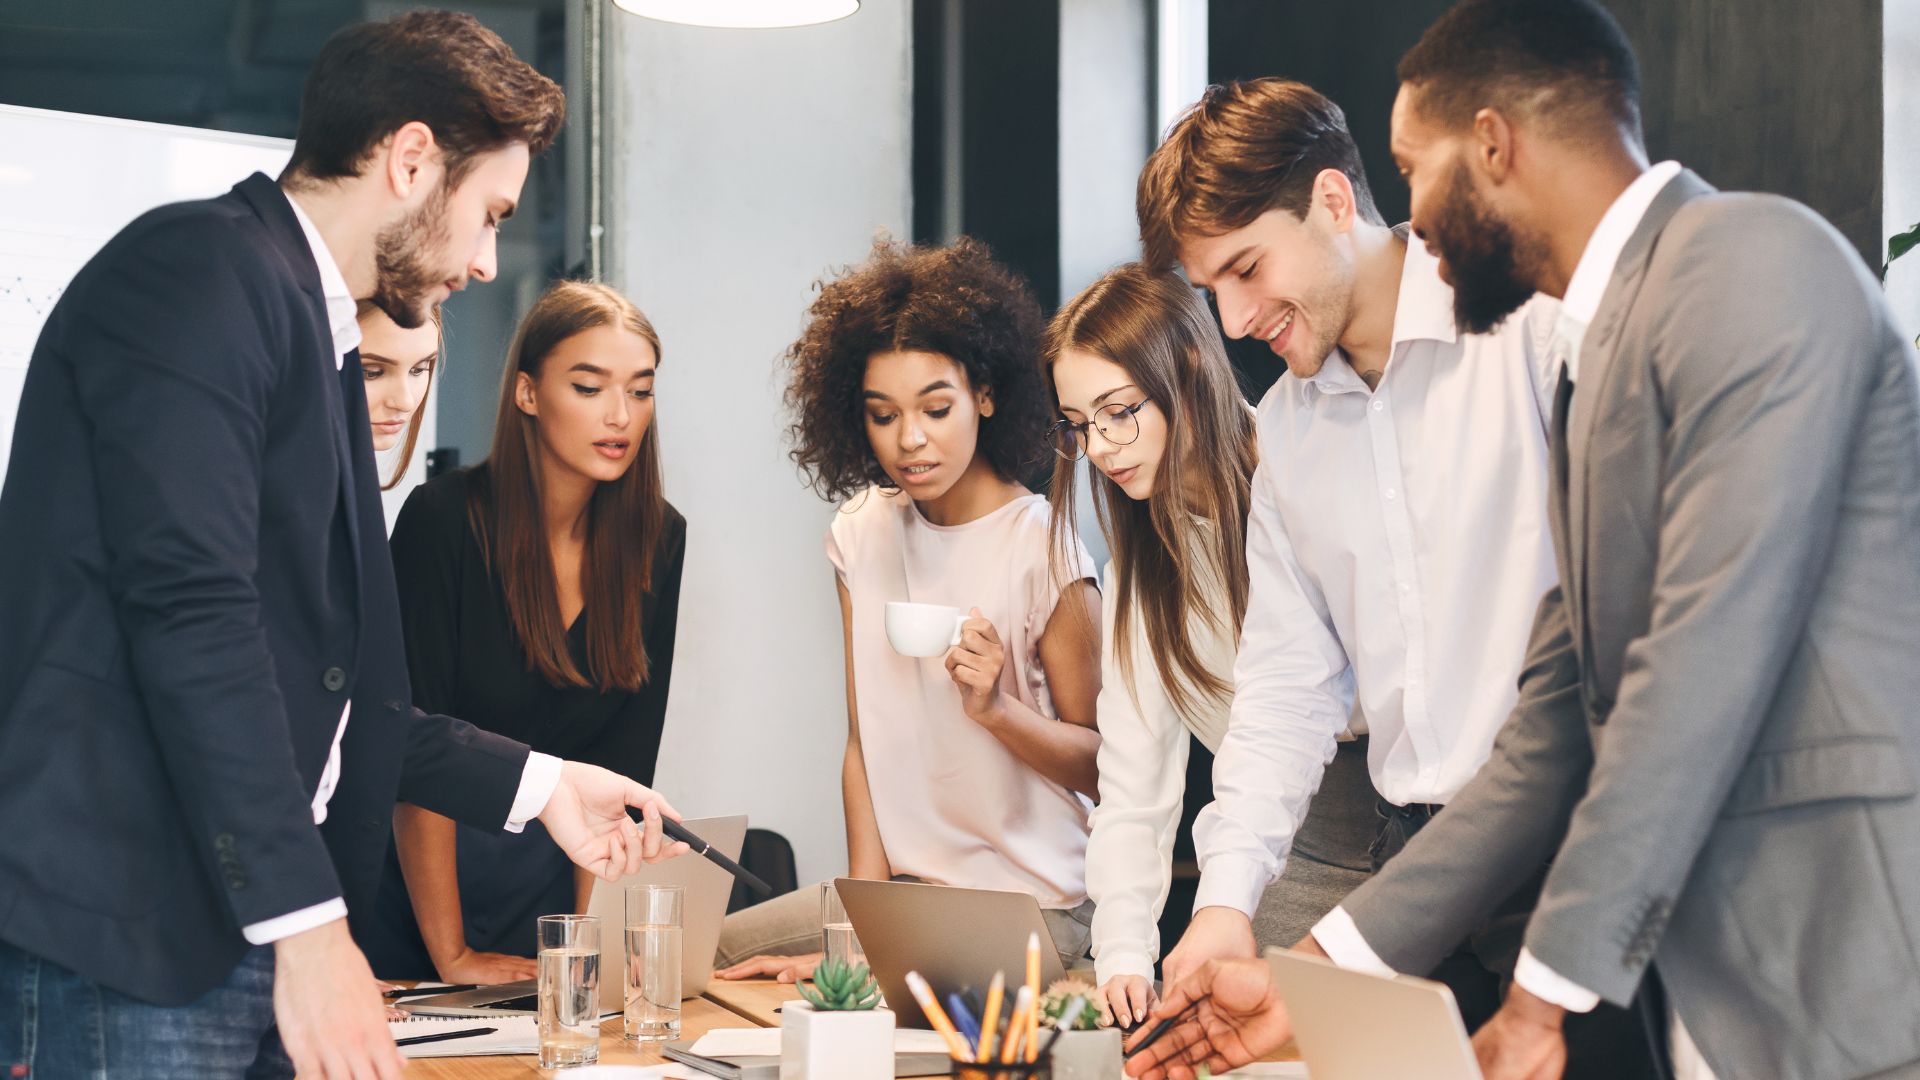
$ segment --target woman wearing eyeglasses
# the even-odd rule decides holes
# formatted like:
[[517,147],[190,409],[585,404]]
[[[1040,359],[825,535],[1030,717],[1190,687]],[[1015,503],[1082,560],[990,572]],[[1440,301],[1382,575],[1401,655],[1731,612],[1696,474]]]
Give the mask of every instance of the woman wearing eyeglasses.
[[1234,655],[1249,592],[1244,543],[1256,453],[1254,415],[1240,393],[1215,324],[1191,287],[1173,275],[1154,273],[1135,263],[1113,270],[1062,307],[1046,331],[1041,361],[1059,420],[1053,428],[1056,465],[1052,491],[1055,536],[1072,538],[1078,461],[1092,462],[1094,504],[1113,559],[1108,563],[1099,714],[1102,742],[1098,757],[1101,801],[1092,816],[1086,881],[1096,907],[1092,943],[1104,1012],[1125,1026],[1146,1017],[1158,944],[1157,922],[1170,888],[1172,847],[1182,812],[1189,732],[1213,751],[1226,733]]

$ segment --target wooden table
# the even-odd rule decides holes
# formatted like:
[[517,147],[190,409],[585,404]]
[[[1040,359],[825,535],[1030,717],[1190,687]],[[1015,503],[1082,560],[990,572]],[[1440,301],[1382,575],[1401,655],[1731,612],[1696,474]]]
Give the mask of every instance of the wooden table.
[[[704,997],[683,1002],[682,1038],[692,1041],[713,1029],[745,1026],[776,1027],[780,1022],[779,1007],[800,997],[794,986],[765,979],[733,982],[715,980],[710,983]],[[565,1077],[565,1070],[539,1070],[534,1056],[530,1055],[424,1059],[409,1060],[406,1071],[409,1080],[533,1080]],[[603,1024],[600,1051],[602,1064],[649,1065],[666,1063],[666,1059],[645,1044],[626,1041],[621,1018],[616,1017]],[[1285,1047],[1262,1061],[1295,1061],[1300,1056],[1291,1042]]]
[[714,980],[709,983],[706,993],[707,999],[762,1027],[775,1027],[780,1025],[781,1019],[778,1009],[787,1002],[801,999],[794,985],[768,980],[731,981]]

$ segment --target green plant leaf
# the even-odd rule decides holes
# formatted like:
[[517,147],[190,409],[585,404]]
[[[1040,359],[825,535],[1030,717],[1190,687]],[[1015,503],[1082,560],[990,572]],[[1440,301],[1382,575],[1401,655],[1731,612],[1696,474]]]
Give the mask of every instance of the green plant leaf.
[[1889,238],[1887,259],[1883,267],[1883,276],[1893,262],[1920,244],[1920,222],[1904,232],[1897,234]]

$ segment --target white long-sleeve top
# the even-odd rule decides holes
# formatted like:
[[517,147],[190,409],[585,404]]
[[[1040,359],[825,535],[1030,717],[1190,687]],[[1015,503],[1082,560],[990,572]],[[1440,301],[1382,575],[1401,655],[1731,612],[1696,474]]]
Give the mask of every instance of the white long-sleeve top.
[[1557,578],[1547,517],[1548,426],[1557,371],[1548,352],[1558,314],[1555,302],[1538,296],[1489,335],[1455,334],[1451,292],[1419,240],[1409,237],[1394,319],[1390,363],[1372,391],[1337,349],[1310,380],[1283,374],[1258,409],[1259,456],[1248,526],[1249,591],[1229,726],[1214,767],[1215,801],[1195,821],[1195,843],[1202,871],[1195,907],[1228,906],[1252,915],[1266,886],[1281,874],[1295,834],[1357,701],[1370,733],[1369,770],[1376,789],[1394,804],[1447,802],[1484,762],[1517,697],[1517,678],[1539,599]]
[[[1160,945],[1157,924],[1170,888],[1172,851],[1182,811],[1190,732],[1210,750],[1217,750],[1226,730],[1230,703],[1197,696],[1193,716],[1183,717],[1174,707],[1161,678],[1138,610],[1125,629],[1132,639],[1132,680],[1124,678],[1117,660],[1115,565],[1110,562],[1105,571],[1102,648],[1102,683],[1097,705],[1101,743],[1098,755],[1100,801],[1093,813],[1087,851],[1086,889],[1096,905],[1091,935],[1099,984],[1117,975],[1138,975],[1150,979]],[[1230,683],[1236,640],[1224,588],[1213,580],[1195,601],[1188,634],[1202,664]],[[1225,629],[1208,625],[1198,612],[1217,612]],[[1196,523],[1196,530],[1214,527]]]

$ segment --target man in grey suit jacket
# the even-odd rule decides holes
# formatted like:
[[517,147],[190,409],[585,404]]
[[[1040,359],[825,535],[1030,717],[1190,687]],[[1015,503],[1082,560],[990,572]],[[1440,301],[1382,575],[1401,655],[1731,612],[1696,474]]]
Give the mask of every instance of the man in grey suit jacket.
[[[1721,193],[1672,162],[1649,168],[1640,142],[1635,63],[1617,24],[1593,1],[1468,0],[1442,18],[1402,62],[1392,147],[1413,192],[1413,221],[1456,288],[1456,317],[1469,331],[1499,320],[1535,290],[1563,298],[1550,517],[1563,584],[1542,599],[1516,709],[1486,766],[1438,819],[1301,943],[1347,966],[1423,973],[1545,859],[1553,861],[1506,1004],[1474,1039],[1487,1079],[1557,1077],[1566,1062],[1561,1019],[1602,999],[1627,1005],[1655,970],[1665,989],[1676,1078],[1920,1078],[1920,807],[1915,783],[1920,742],[1920,401],[1914,351],[1894,328],[1874,278],[1841,237],[1807,208],[1775,196]],[[1200,1060],[1227,1066],[1285,1041],[1287,1018],[1259,967],[1215,965],[1168,995],[1161,1016],[1199,999],[1198,1017],[1129,1068],[1135,1074],[1184,1076]]]

